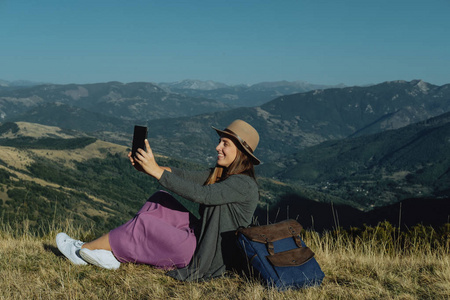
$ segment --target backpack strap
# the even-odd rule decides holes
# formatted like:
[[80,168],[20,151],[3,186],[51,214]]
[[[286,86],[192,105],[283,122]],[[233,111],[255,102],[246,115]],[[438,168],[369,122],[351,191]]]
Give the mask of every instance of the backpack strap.
[[289,225],[289,229],[293,237],[296,244],[299,248],[302,248],[301,240],[300,236],[300,232],[297,233],[294,227],[290,226]]
[[302,248],[300,233],[303,228],[297,221],[293,220],[288,220],[277,223],[268,225],[257,226],[245,228],[239,228],[236,233],[241,233],[251,240],[254,241],[266,244],[269,255],[275,255],[273,242],[283,239],[287,238],[292,237],[299,248]]

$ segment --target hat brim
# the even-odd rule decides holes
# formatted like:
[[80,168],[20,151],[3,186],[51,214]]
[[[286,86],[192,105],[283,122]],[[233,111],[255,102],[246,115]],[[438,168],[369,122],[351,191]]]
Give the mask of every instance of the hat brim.
[[241,141],[241,139],[234,134],[231,133],[231,132],[220,130],[212,126],[211,126],[218,134],[220,136],[227,136],[231,138],[235,141],[241,145],[241,147],[240,147],[252,160],[254,165],[259,165],[261,162],[256,156],[245,147]]

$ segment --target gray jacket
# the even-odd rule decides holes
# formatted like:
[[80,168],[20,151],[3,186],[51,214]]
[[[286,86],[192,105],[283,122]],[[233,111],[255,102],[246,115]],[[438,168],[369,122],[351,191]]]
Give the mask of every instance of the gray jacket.
[[222,275],[228,269],[232,268],[238,254],[235,238],[235,232],[238,227],[242,226],[246,227],[251,223],[253,215],[259,200],[258,186],[254,179],[246,175],[232,175],[225,180],[211,185],[203,185],[209,175],[209,171],[202,172],[194,171],[187,171],[174,168],[171,172],[165,171],[159,181],[163,187],[186,199],[201,204],[201,226],[197,242],[197,247],[193,259],[186,268],[169,271],[168,275],[177,279],[186,281],[205,280]]

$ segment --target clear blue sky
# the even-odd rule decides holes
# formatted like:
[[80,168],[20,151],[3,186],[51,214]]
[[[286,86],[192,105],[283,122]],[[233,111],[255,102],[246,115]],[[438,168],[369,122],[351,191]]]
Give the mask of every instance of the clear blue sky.
[[299,0],[295,1],[235,0],[222,1],[130,0],[88,0],[0,0],[0,80],[27,80],[56,83],[88,83],[114,81],[127,82],[141,81],[150,82],[171,82],[186,79],[211,80],[230,84],[285,80],[292,81],[300,80],[320,84],[333,84],[360,85],[387,81],[420,79],[438,85],[450,83],[450,0],[347,0]]

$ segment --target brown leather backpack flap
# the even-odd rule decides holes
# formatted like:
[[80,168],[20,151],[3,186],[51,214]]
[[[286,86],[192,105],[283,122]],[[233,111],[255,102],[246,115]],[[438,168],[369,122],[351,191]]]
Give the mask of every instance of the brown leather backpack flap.
[[297,248],[290,250],[266,256],[272,265],[279,267],[287,267],[298,266],[304,264],[314,256],[314,252],[310,248],[306,247]]
[[294,220],[288,220],[277,223],[266,225],[244,228],[237,230],[251,240],[263,243],[276,241],[296,235],[299,235],[302,229],[301,224]]

